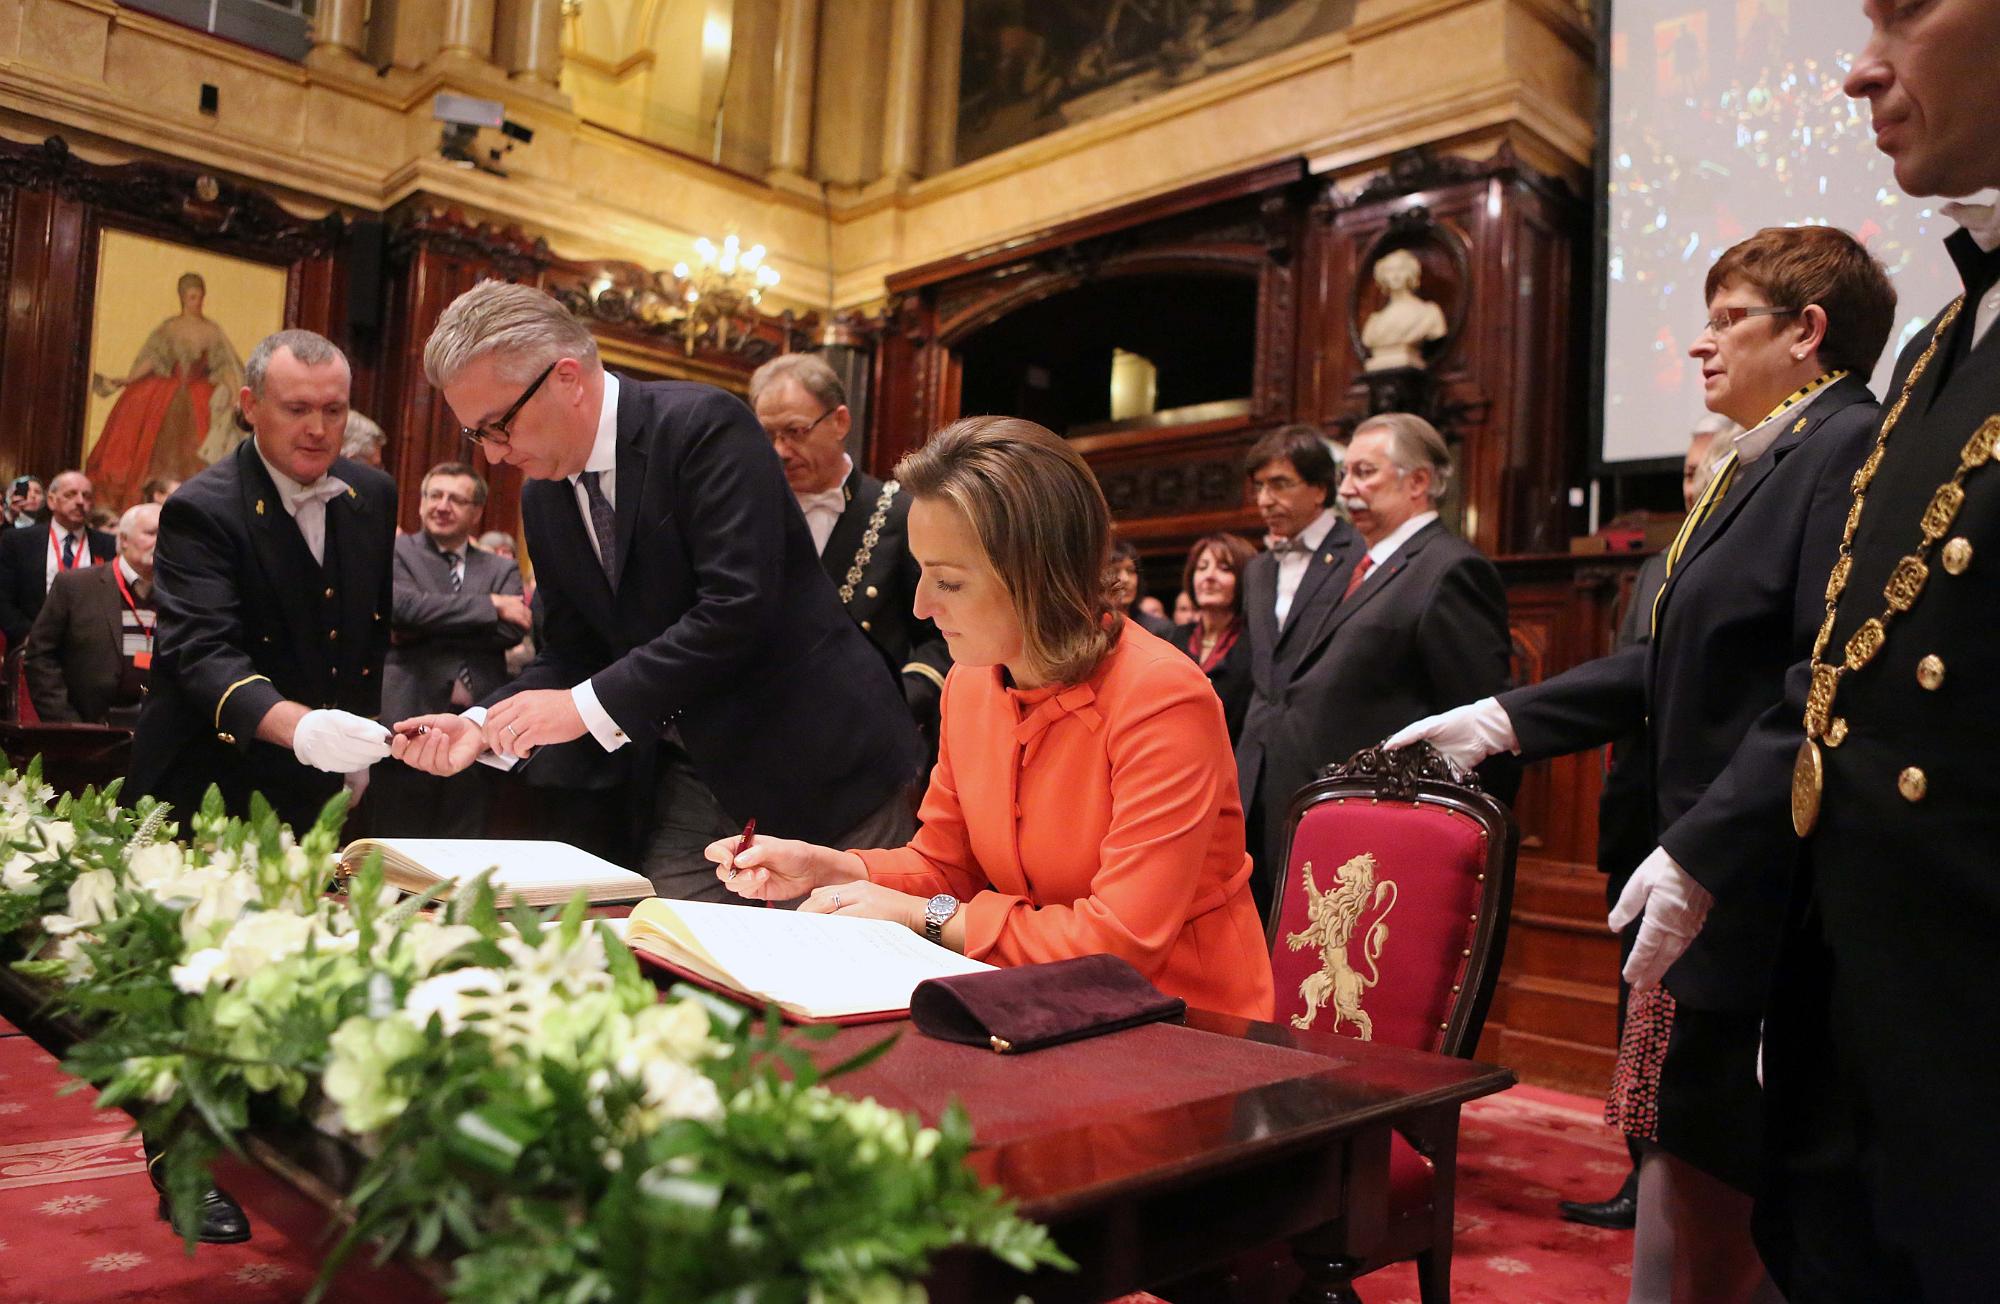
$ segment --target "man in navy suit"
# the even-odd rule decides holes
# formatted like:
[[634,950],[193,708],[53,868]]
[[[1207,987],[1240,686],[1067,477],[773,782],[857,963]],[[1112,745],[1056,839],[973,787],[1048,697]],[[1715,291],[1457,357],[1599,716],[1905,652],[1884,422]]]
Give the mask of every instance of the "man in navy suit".
[[627,381],[604,371],[594,340],[554,299],[528,287],[485,281],[448,306],[425,348],[426,373],[487,458],[520,468],[528,478],[521,509],[546,609],[547,641],[520,677],[462,715],[431,715],[405,723],[395,753],[420,769],[453,774],[488,751],[502,764],[587,735],[629,765],[629,782],[650,812],[642,868],[664,895],[721,899],[724,892],[701,848],[753,818],[766,833],[847,847],[899,845],[915,829],[906,791],[921,766],[917,732],[889,667],[841,606],[769,441],[746,406],[721,390],[693,383]]
[[55,578],[60,573],[107,562],[117,555],[116,542],[108,532],[88,528],[94,497],[92,484],[82,471],[63,471],[51,481],[47,499],[50,519],[46,525],[0,535],[0,628],[10,649],[21,648]]

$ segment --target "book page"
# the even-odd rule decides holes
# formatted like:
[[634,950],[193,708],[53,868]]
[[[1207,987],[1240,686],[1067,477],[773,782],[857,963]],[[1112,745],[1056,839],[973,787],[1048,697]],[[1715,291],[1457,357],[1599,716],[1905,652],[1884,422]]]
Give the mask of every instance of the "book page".
[[538,840],[385,838],[357,840],[342,852],[343,861],[357,867],[370,849],[378,847],[385,852],[385,866],[398,858],[446,880],[462,883],[490,867],[499,867],[493,877],[494,886],[523,892],[544,888],[575,888],[598,884],[630,884],[638,895],[651,894],[648,879],[567,843]]
[[899,924],[887,921],[710,903],[654,899],[636,906],[626,934],[634,945],[664,937],[657,950],[689,968],[722,979],[751,996],[776,1003],[814,1018],[907,1009],[914,986],[929,978],[984,971],[994,967],[932,943]]

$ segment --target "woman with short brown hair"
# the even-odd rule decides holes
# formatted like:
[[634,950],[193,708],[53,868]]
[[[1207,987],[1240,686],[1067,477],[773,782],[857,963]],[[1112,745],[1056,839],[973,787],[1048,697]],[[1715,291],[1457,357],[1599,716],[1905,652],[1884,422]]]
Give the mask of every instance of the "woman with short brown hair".
[[1126,960],[1164,991],[1197,1006],[1265,1020],[1272,1013],[1272,972],[1248,884],[1250,868],[1231,746],[1219,701],[1190,658],[1111,611],[1103,579],[1110,546],[1109,513],[1092,472],[1069,444],[1031,421],[979,416],[955,423],[900,463],[895,474],[910,495],[909,544],[923,571],[915,613],[936,623],[954,658],[943,696],[940,748],[915,839],[902,848],[856,852],[760,837],[739,857],[733,837],[708,847],[723,882],[740,895],[764,900],[807,896],[800,909],[890,919],[975,958],[1006,966],[1108,952]]

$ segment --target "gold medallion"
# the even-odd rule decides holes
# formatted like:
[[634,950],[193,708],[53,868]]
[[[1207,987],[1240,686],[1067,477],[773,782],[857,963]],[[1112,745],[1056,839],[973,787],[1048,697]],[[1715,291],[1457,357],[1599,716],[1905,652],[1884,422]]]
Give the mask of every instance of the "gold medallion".
[[1946,669],[1943,659],[1935,654],[1925,655],[1919,662],[1915,673],[1920,686],[1927,691],[1937,691],[1944,681]]
[[1810,737],[1801,743],[1796,758],[1791,790],[1791,812],[1794,831],[1801,838],[1809,836],[1815,828],[1820,807],[1824,778],[1823,765],[1818,745]]
[[1960,536],[1949,540],[1942,549],[1941,558],[1942,564],[1947,573],[1956,576],[1964,573],[1973,557],[1973,547],[1967,538]]

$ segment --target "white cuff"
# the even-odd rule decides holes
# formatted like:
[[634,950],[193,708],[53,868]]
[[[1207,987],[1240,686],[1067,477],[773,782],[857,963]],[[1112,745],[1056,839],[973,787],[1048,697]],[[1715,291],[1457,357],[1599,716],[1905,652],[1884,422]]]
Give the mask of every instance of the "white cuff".
[[571,689],[574,704],[588,731],[608,753],[614,751],[629,743],[629,738],[601,705],[589,680],[585,680]]
[[[519,763],[520,757],[504,757],[487,748],[475,759],[481,764],[504,771],[509,771]],[[486,707],[474,706],[461,711],[461,717],[470,720],[483,730],[487,713]]]

